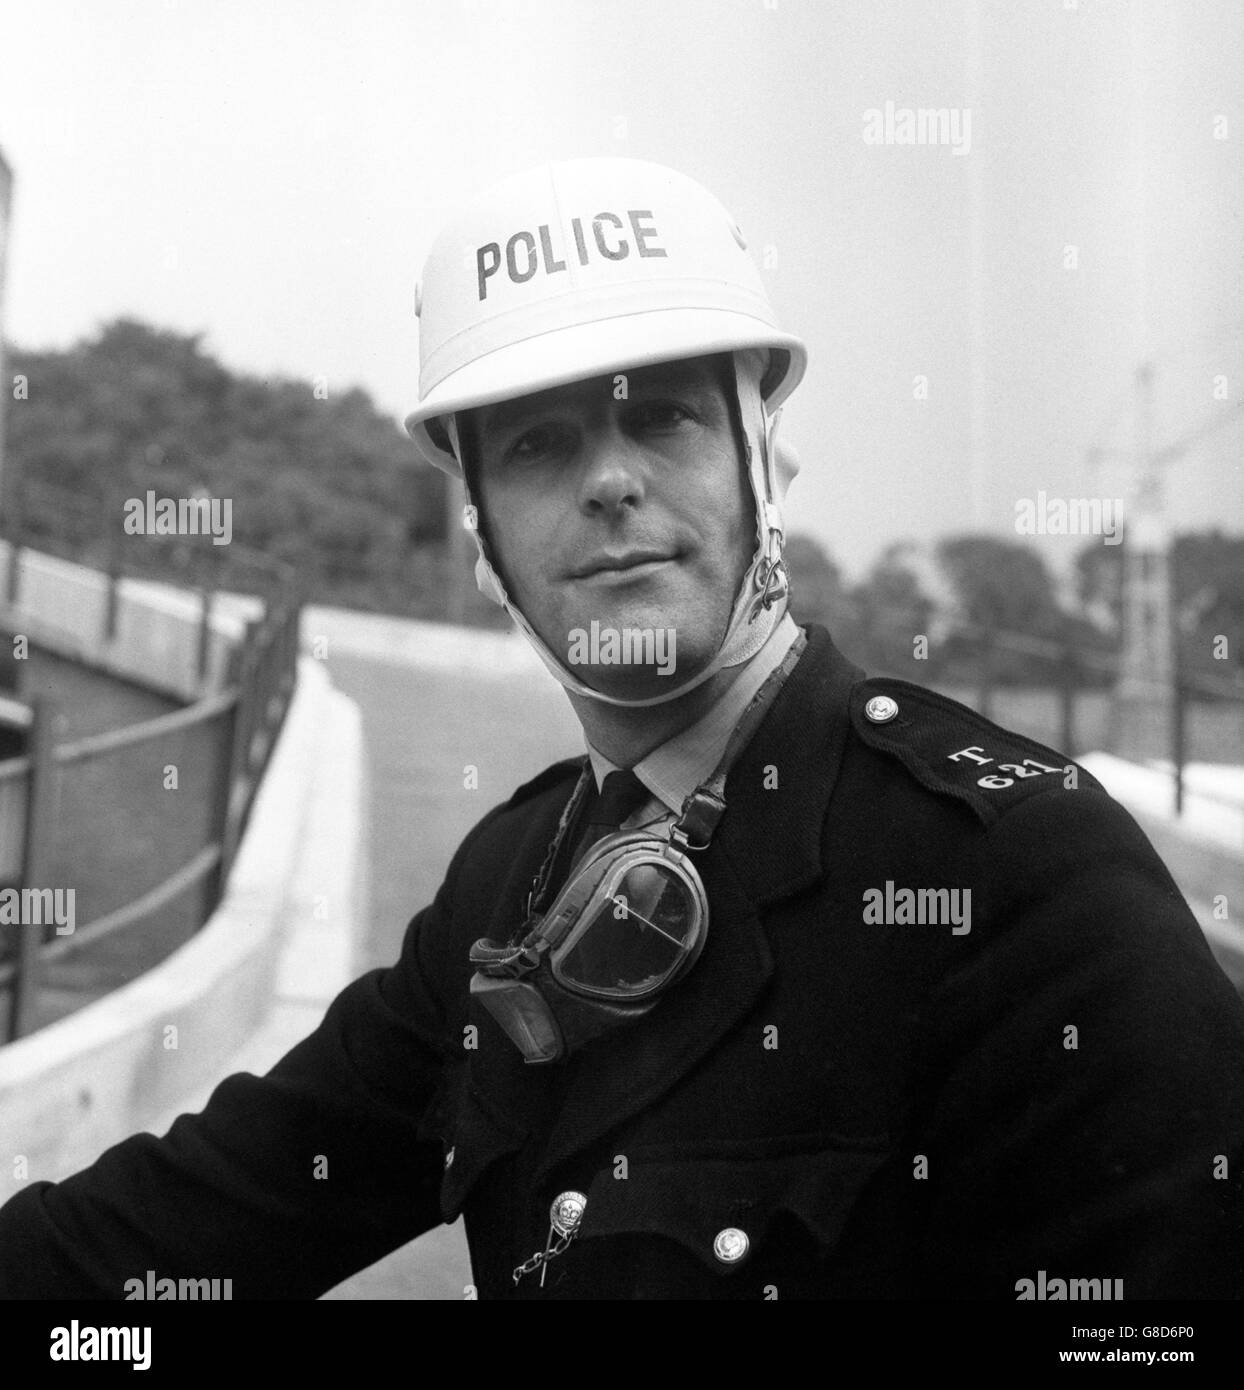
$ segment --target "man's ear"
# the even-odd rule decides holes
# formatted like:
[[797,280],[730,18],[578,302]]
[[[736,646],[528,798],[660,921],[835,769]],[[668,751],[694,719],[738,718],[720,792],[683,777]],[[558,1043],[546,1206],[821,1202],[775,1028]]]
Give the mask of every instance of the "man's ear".
[[452,422],[453,416],[447,417],[431,417],[425,423],[427,433],[437,447],[456,456],[456,451],[452,442],[452,434],[446,423],[448,421]]
[[498,604],[504,603],[504,592],[509,586],[499,559],[496,544],[489,525],[480,464],[479,429],[478,411],[462,411],[453,416],[459,456],[467,499],[475,511],[475,531],[482,545],[483,554],[480,558],[494,573],[489,574],[484,563],[476,562],[476,582],[480,592]]
[[489,546],[490,563],[493,557],[493,548],[490,543],[481,473],[477,411],[462,411],[453,416],[457,453],[462,470],[467,499],[476,508],[477,518],[476,526],[479,534]]

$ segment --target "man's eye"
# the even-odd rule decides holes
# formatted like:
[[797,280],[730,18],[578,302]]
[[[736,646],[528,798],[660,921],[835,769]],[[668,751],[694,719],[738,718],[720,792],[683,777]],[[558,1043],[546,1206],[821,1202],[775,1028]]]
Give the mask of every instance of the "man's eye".
[[672,429],[693,418],[689,411],[676,401],[653,401],[636,404],[633,418],[639,428],[661,430]]
[[516,462],[531,462],[555,453],[559,448],[564,447],[566,432],[556,426],[548,425],[535,427],[526,431],[513,441],[507,451],[507,458]]

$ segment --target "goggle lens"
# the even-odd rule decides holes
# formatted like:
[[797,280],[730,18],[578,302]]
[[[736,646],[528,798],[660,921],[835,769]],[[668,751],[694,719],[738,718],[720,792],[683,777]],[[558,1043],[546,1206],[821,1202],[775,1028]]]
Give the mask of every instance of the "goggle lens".
[[610,894],[590,916],[584,917],[556,957],[555,973],[567,985],[614,997],[635,997],[657,989],[672,975],[694,947],[700,924],[698,905],[684,880],[668,865],[646,862],[627,868]]

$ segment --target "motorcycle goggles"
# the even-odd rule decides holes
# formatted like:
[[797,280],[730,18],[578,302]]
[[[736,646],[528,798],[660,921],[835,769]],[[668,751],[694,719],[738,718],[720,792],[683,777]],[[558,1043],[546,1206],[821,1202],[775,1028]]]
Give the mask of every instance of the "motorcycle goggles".
[[693,964],[703,946],[708,918],[708,903],[700,877],[691,861],[669,842],[659,842],[644,833],[609,835],[595,845],[540,928],[550,936],[552,976],[566,988],[591,998],[643,999],[669,985]]
[[[528,1062],[548,1062],[648,1013],[660,995],[691,968],[704,946],[710,917],[702,879],[683,848],[689,848],[681,816],[674,824],[612,832],[590,847],[546,913],[528,917],[529,930],[516,945],[502,946],[487,940],[476,941],[469,956],[476,969],[470,992],[486,1007]],[[578,802],[592,774],[587,768],[571,804]]]
[[472,962],[489,968],[490,974],[520,977],[546,962],[553,978],[562,987],[584,997],[624,1001],[646,999],[674,982],[697,959],[707,932],[708,902],[697,868],[673,839],[679,828],[669,825],[654,830],[638,829],[608,834],[591,847],[549,909],[517,947],[483,950],[484,942],[472,951]]
[[604,836],[585,852],[547,912],[541,909],[553,869],[593,778],[586,762],[527,900],[524,926],[507,945],[482,938],[471,949],[471,994],[487,1009],[529,1063],[553,1061],[604,1034],[643,1017],[696,962],[707,936],[710,910],[701,878],[688,854],[706,849],[726,808],[722,793],[728,770],[749,739],[807,643],[801,631],[782,664],[768,678],[741,719],[713,776],[687,797],[680,815],[656,826],[621,830]]

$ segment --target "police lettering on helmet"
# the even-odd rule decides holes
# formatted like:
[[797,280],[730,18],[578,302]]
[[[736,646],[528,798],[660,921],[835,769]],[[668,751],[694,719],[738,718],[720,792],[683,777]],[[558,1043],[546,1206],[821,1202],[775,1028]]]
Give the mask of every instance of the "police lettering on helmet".
[[655,697],[629,700],[592,689],[552,652],[506,589],[478,520],[478,501],[467,486],[468,517],[478,550],[476,577],[481,591],[503,606],[555,678],[573,694],[615,705],[646,706],[678,699],[725,667],[746,661],[762,647],[779,619],[784,588],[782,499],[796,466],[792,453],[775,445],[779,408],[803,375],[807,357],[802,341],[780,329],[738,226],[715,198],[693,180],[656,164],[604,157],[548,164],[507,179],[481,195],[445,228],[428,257],[419,295],[420,341],[419,403],[405,423],[423,457],[451,475],[463,477],[463,443],[458,426],[464,412],[578,381],[685,358],[729,354],[734,366],[733,399],[756,515],[756,549],[737,593],[717,656],[694,675]]

